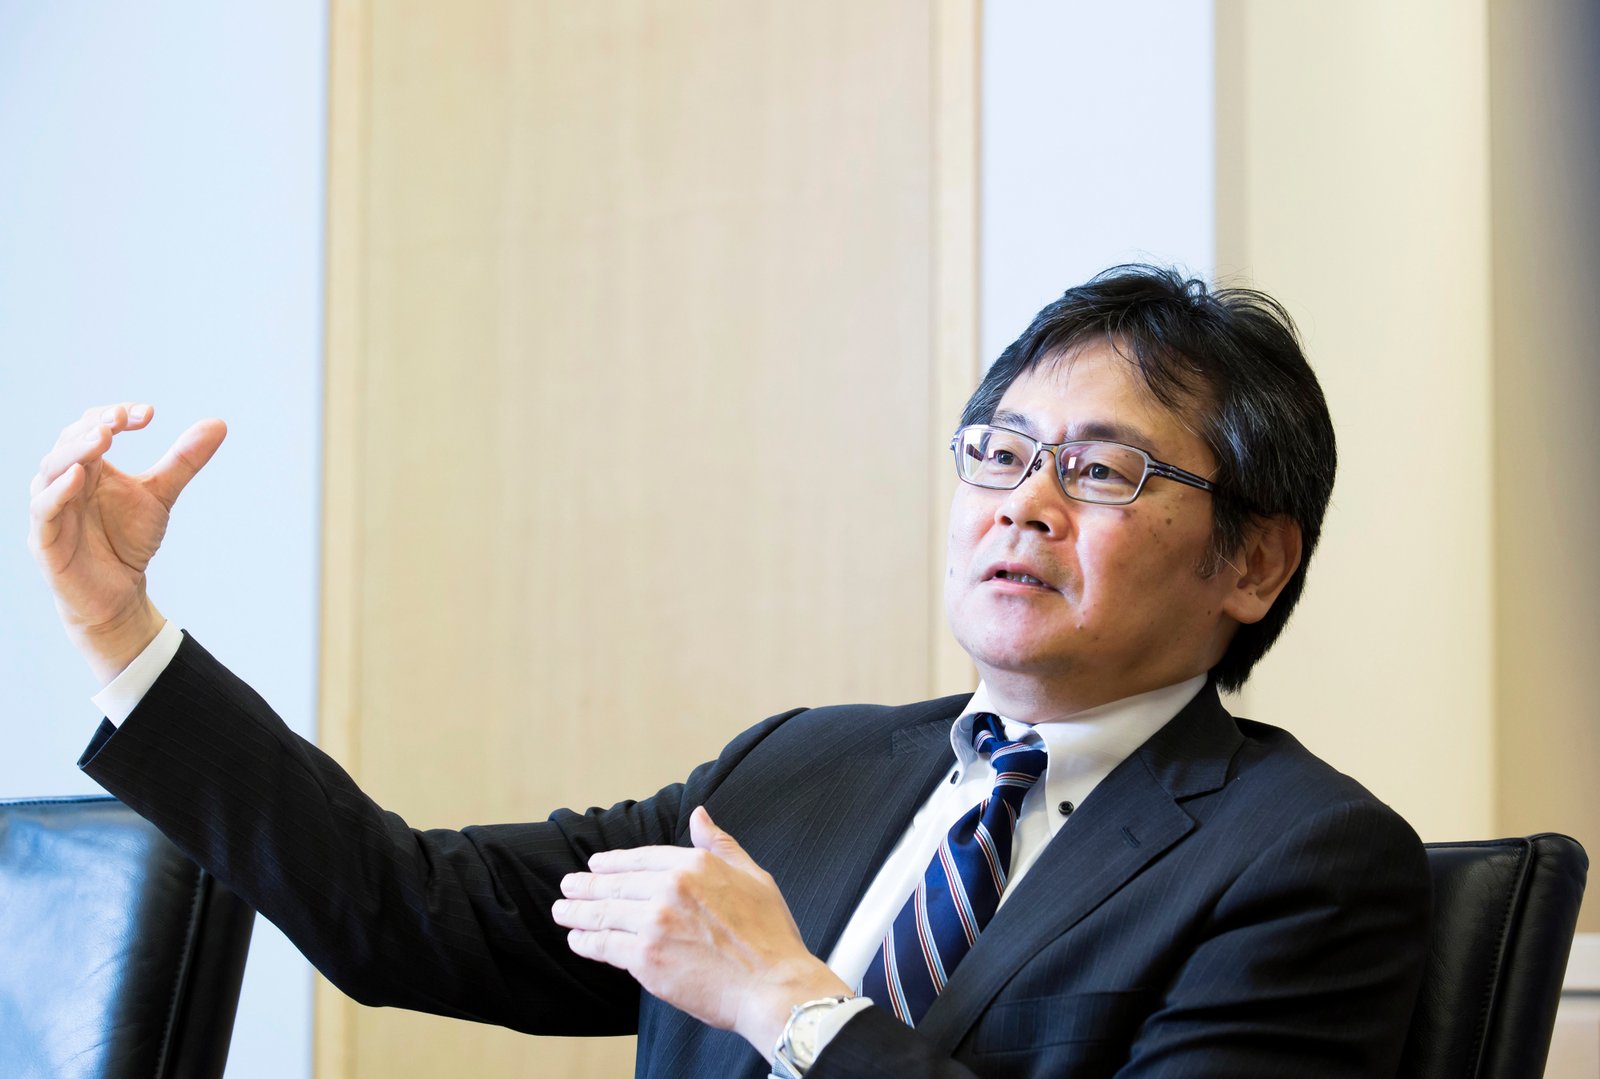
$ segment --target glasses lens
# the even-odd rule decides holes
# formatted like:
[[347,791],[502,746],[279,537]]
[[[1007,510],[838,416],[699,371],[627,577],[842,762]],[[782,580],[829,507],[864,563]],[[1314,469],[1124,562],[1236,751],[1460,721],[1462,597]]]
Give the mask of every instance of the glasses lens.
[[1037,447],[1025,436],[998,428],[978,426],[965,428],[959,434],[956,457],[961,478],[976,485],[1004,489],[1014,487],[1021,481],[1036,455]]
[[1073,442],[1066,445],[1058,452],[1063,486],[1069,495],[1083,501],[1107,504],[1124,504],[1132,501],[1137,494],[1146,469],[1146,459],[1143,454],[1128,447],[1106,442]]

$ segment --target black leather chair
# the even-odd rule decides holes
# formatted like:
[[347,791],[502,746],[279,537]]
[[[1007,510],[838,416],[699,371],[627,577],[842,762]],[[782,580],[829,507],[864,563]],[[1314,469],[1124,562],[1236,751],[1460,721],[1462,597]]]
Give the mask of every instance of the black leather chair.
[[1537,1079],[1543,1072],[1589,861],[1579,843],[1563,835],[1543,834],[1524,838],[1426,845],[1435,886],[1433,941],[1419,999],[1414,1012],[1400,1075],[1413,1079]]
[[206,1079],[223,1075],[254,913],[122,804],[107,796],[0,802],[0,1075],[10,1079]]

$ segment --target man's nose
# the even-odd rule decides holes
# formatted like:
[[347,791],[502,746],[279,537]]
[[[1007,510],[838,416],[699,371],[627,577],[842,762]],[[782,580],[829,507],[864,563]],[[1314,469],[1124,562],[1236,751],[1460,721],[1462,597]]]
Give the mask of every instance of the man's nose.
[[996,523],[1033,529],[1054,537],[1063,534],[1068,522],[1067,498],[1058,481],[1054,454],[1041,449],[1020,485],[1007,492],[996,507]]

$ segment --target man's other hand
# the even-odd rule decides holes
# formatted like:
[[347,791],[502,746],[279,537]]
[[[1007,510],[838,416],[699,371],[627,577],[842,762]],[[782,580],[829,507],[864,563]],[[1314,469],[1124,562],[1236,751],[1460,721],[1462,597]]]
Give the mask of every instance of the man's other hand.
[[703,807],[696,807],[689,822],[693,847],[656,846],[600,852],[589,859],[589,872],[569,874],[562,880],[564,898],[553,905],[554,921],[570,930],[569,945],[575,954],[627,970],[653,995],[717,1028],[735,1030],[768,1059],[795,1003],[852,992],[823,962],[809,953],[777,886],[728,833],[719,830]]
[[91,408],[63,430],[54,447],[43,458],[31,485],[29,546],[54,593],[58,612],[68,633],[102,683],[110,681],[154,638],[164,622],[146,595],[146,567],[162,541],[174,502],[191,478],[208,462],[226,435],[226,426],[218,419],[201,420],[184,432],[154,467],[139,475],[126,474],[103,460],[118,434],[147,427],[155,412],[149,404],[125,403]]

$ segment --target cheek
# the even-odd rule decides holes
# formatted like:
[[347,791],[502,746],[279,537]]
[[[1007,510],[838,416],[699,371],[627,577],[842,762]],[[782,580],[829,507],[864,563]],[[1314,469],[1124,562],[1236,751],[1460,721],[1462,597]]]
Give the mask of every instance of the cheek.
[[947,546],[948,562],[951,569],[955,567],[958,557],[969,553],[983,533],[985,523],[991,516],[981,506],[975,505],[964,489],[958,491],[953,499],[948,517]]
[[1116,597],[1119,603],[1136,603],[1145,598],[1155,599],[1169,589],[1177,576],[1191,574],[1198,558],[1198,549],[1191,551],[1187,537],[1180,537],[1164,515],[1111,522],[1081,529],[1076,547],[1085,583],[1086,601]]

